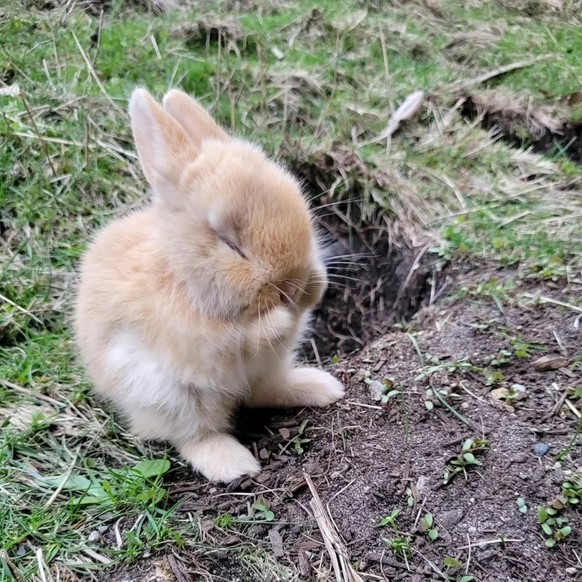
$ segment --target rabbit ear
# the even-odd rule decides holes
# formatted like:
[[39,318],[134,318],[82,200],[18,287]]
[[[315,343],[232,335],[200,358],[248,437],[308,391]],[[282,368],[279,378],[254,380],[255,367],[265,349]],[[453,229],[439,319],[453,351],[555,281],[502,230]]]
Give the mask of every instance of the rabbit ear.
[[134,139],[144,174],[156,194],[172,205],[176,202],[171,199],[176,193],[176,187],[183,171],[187,164],[197,158],[198,152],[181,125],[160,106],[145,89],[135,89],[130,101],[129,111]]
[[202,141],[210,139],[219,140],[223,141],[229,139],[227,135],[212,118],[206,110],[195,100],[182,91],[174,89],[166,94],[163,100],[164,109],[183,127],[195,146],[199,146]]

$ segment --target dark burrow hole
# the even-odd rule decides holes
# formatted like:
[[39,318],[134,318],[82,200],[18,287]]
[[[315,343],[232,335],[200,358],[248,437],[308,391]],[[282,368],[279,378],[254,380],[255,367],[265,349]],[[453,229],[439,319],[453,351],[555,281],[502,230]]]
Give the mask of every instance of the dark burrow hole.
[[332,202],[321,196],[312,203],[319,227],[325,238],[329,281],[329,286],[322,302],[313,313],[312,331],[301,347],[302,355],[310,362],[324,362],[336,355],[340,356],[352,354],[391,329],[395,324],[407,322],[430,298],[440,286],[438,281],[440,273],[436,268],[436,262],[424,247],[415,247],[404,239],[396,239],[390,234],[397,231],[393,222],[380,214],[371,219],[362,219],[359,204],[352,202]]
[[565,122],[556,131],[549,127],[537,126],[535,133],[529,130],[526,118],[527,111],[522,112],[510,110],[506,111],[487,111],[470,96],[467,96],[460,113],[472,122],[481,117],[481,126],[488,130],[494,130],[499,138],[513,147],[523,149],[530,148],[534,153],[545,154],[557,154],[566,157],[575,162],[582,162],[582,123]]

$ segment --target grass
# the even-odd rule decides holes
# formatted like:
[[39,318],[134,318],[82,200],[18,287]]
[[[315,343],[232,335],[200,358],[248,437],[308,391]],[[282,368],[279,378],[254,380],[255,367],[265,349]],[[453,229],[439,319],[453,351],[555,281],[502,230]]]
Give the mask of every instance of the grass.
[[[201,2],[197,9],[157,13],[119,1],[93,4],[96,13],[66,3],[30,1],[1,8],[0,86],[19,85],[20,96],[0,95],[0,423],[0,565],[0,580],[39,580],[60,570],[86,575],[107,564],[135,560],[145,551],[167,543],[195,546],[200,542],[197,521],[178,518],[161,476],[140,473],[139,461],[161,455],[136,441],[88,395],[88,385],[77,365],[67,323],[75,277],[74,268],[92,232],[115,216],[143,202],[147,197],[133,150],[125,108],[133,87],[144,84],[159,96],[174,85],[196,95],[230,129],[259,142],[301,174],[312,191],[333,198],[361,198],[364,217],[380,211],[403,226],[403,233],[430,233],[439,237],[432,250],[444,258],[491,262],[499,266],[518,265],[520,275],[545,280],[571,278],[582,265],[580,182],[582,170],[558,149],[545,158],[512,148],[463,116],[460,87],[516,91],[535,102],[553,102],[578,90],[582,76],[582,28],[573,2],[564,14],[543,11],[544,2],[532,2],[527,12],[513,10],[510,3],[487,1],[459,2],[404,3],[331,1],[263,4],[234,16],[224,16],[227,2]],[[368,143],[385,128],[392,111],[416,88],[431,94],[421,113],[388,142]],[[478,85],[471,85],[478,74],[546,54],[551,57]],[[111,533],[120,519],[136,527],[121,528],[121,541],[94,549],[87,539],[103,525]],[[245,553],[248,564],[260,558]]]

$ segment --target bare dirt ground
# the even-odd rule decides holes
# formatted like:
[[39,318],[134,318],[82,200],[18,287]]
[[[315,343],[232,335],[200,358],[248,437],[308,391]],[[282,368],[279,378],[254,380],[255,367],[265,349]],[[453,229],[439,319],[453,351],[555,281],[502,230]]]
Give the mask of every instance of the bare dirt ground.
[[[573,508],[562,511],[573,531],[567,540],[549,552],[538,519],[538,506],[548,506],[559,495],[561,484],[578,468],[567,461],[556,464],[559,453],[567,447],[576,431],[577,418],[562,407],[568,389],[580,385],[580,365],[573,361],[581,346],[580,313],[547,304],[529,304],[526,296],[519,293],[506,303],[487,297],[459,298],[456,292],[437,305],[421,310],[410,329],[386,334],[355,356],[345,358],[330,368],[349,386],[345,400],[323,411],[305,409],[281,413],[241,411],[239,435],[263,461],[264,471],[258,478],[220,487],[184,473],[172,487],[172,499],[181,501],[184,514],[202,512],[203,538],[218,550],[183,553],[177,550],[100,579],[117,581],[166,580],[199,580],[260,581],[285,579],[335,580],[325,545],[309,505],[312,497],[304,476],[310,476],[343,541],[352,565],[371,580],[458,580],[470,575],[481,581],[554,581],[577,578],[582,572],[576,551],[582,540],[582,518]],[[443,484],[445,470],[459,453],[465,439],[485,439],[489,444],[474,456],[481,463]],[[274,564],[280,564],[292,578],[231,550],[249,543],[261,546]],[[541,355],[563,355],[562,368],[543,371],[532,365]],[[383,382],[397,392],[385,405],[375,400],[374,391]],[[479,285],[479,269],[461,276],[454,289]],[[516,384],[524,387],[513,403],[494,396]],[[522,290],[523,294],[559,295],[560,285]],[[422,520],[430,512],[439,536],[431,541]],[[438,390],[454,412],[427,394],[427,389]],[[545,456],[536,455],[532,447],[541,443],[550,447]],[[523,499],[528,510],[520,512],[517,500]],[[395,519],[381,526],[397,510]],[[404,550],[394,549],[400,539]]]

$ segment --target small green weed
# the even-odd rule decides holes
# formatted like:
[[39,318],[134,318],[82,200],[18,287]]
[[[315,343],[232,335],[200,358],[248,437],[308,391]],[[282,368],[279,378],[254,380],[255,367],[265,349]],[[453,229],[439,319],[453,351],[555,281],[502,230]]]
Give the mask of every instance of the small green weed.
[[306,436],[307,428],[309,422],[308,418],[299,425],[299,426],[292,429],[283,428],[279,430],[280,433],[287,442],[281,446],[281,454],[291,448],[299,455],[304,453],[306,445],[311,442],[311,439]]
[[471,469],[482,465],[481,461],[476,458],[474,454],[485,452],[489,447],[489,440],[478,438],[474,439],[470,438],[465,440],[463,443],[461,452],[451,460],[449,461],[443,477],[443,484],[445,485],[451,482],[456,475],[463,473],[466,479],[468,478],[467,471]]
[[119,511],[129,505],[135,505],[136,502],[145,509],[157,506],[165,497],[166,491],[161,484],[161,477],[170,469],[170,462],[166,459],[160,460],[145,460],[138,462],[134,467],[119,469],[111,469],[109,478],[104,480],[100,479],[88,469],[87,473],[88,477],[77,475],[67,475],[60,477],[38,477],[38,481],[45,486],[65,491],[70,491],[74,496],[72,501],[76,506],[98,505],[104,511]]
[[572,530],[571,526],[568,525],[568,519],[565,517],[557,515],[558,511],[551,507],[540,507],[538,511],[538,517],[541,528],[546,537],[545,544],[548,548],[554,547],[558,542],[562,541],[571,534]]
[[305,419],[301,424],[298,429],[297,435],[292,439],[293,447],[294,451],[299,455],[303,454],[305,449],[305,445],[311,442],[311,439],[306,437],[306,428],[309,421]]
[[220,514],[212,519],[214,524],[221,529],[225,530],[229,528],[235,521],[231,514],[226,513],[224,514]]
[[386,538],[385,541],[392,550],[395,555],[402,557],[407,557],[411,555],[411,534],[400,531],[394,532],[394,537]]
[[271,522],[275,520],[275,516],[274,512],[270,508],[270,504],[263,497],[256,502],[252,506],[254,519],[260,521]]
[[435,541],[439,537],[439,533],[438,529],[434,525],[434,519],[432,513],[427,513],[420,519],[419,526],[419,531],[426,533],[428,537],[431,541]]
[[443,572],[444,575],[449,582],[472,582],[475,580],[474,576],[463,573],[463,570],[467,568],[465,563],[455,558],[446,555],[443,559],[444,567]]
[[389,526],[393,528],[396,528],[396,519],[400,513],[400,509],[394,509],[391,514],[392,515],[388,516],[382,517],[377,527],[382,527]]
[[582,500],[582,474],[575,474],[572,478],[562,484],[560,495],[547,507],[542,506],[538,508],[538,518],[542,531],[546,537],[545,544],[548,548],[552,548],[558,543],[564,540],[572,533],[572,529],[563,513],[570,506],[577,506]]
[[537,352],[543,352],[547,351],[547,347],[544,345],[525,341],[525,340],[516,337],[516,338],[511,339],[510,343],[513,350],[514,355],[519,358],[527,358],[533,356]]
[[415,506],[416,504],[416,499],[412,489],[410,488],[406,488],[405,492],[406,498],[406,502],[407,506],[411,508]]
[[518,511],[524,514],[527,513],[528,509],[529,509],[527,505],[525,500],[523,498],[519,497],[516,501],[516,503],[518,507]]
[[367,370],[363,381],[368,385],[374,385],[377,383],[380,388],[378,391],[380,394],[380,400],[382,404],[386,404],[392,400],[392,399],[401,394],[401,390],[394,389],[394,381],[389,378],[385,378],[380,384],[380,381],[372,378],[369,372]]
[[383,539],[396,555],[406,559],[412,553],[411,546],[411,541],[412,537],[410,533],[402,531],[398,526],[396,520],[400,513],[400,509],[395,508],[389,516],[386,516],[381,519],[377,527],[390,527],[393,533],[392,537]]

